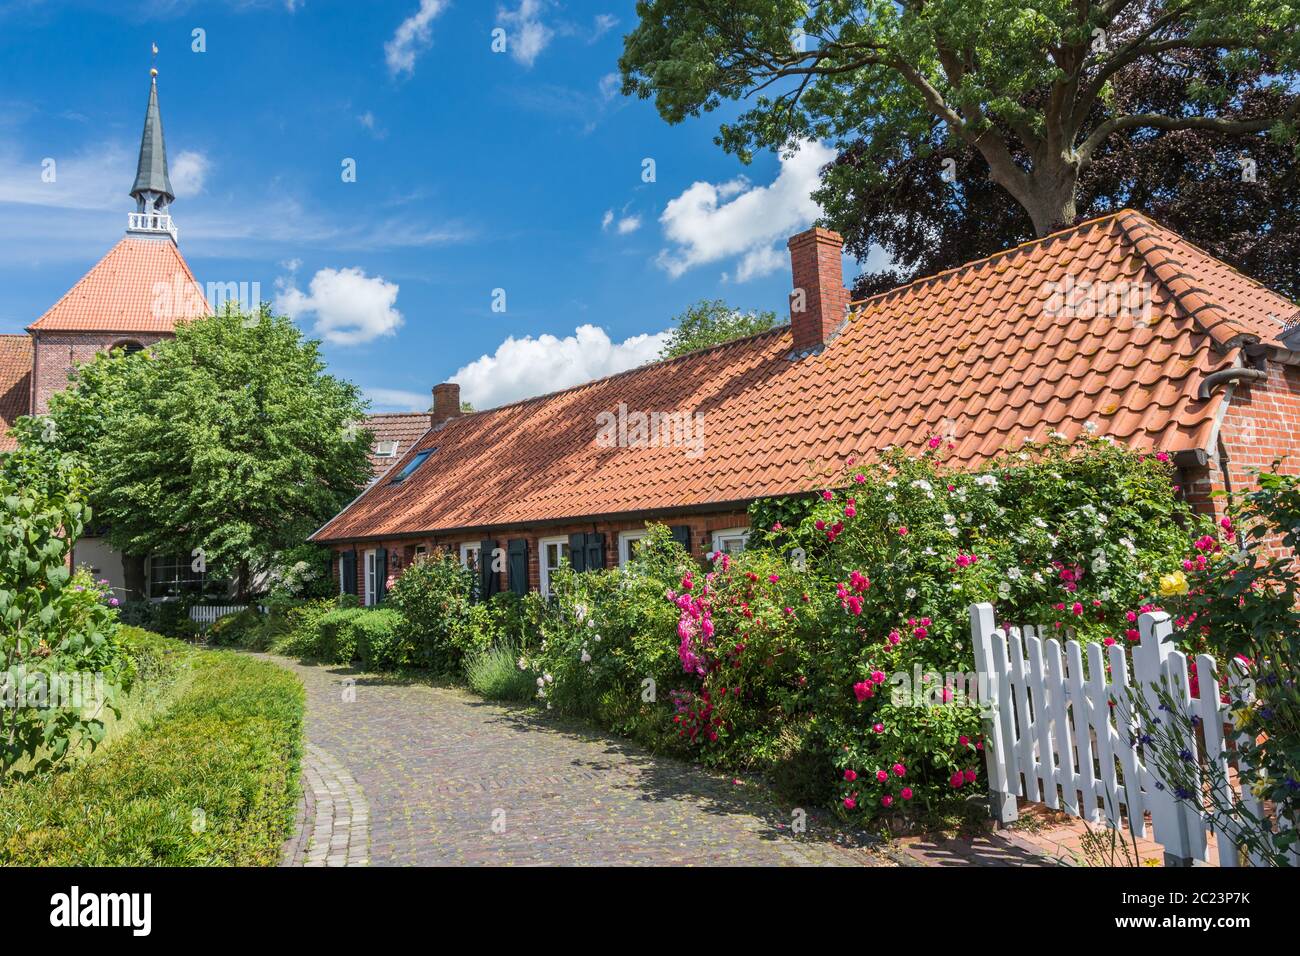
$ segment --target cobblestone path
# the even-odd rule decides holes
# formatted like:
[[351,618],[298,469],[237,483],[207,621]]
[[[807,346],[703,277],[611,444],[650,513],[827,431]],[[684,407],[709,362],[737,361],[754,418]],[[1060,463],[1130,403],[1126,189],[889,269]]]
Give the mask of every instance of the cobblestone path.
[[[521,708],[486,702],[467,692],[272,658],[299,675],[307,689],[307,752],[304,764],[304,797],[298,833],[284,848],[287,865],[561,865],[642,864],[675,865],[893,865],[891,860],[866,848],[845,845],[825,817],[811,810],[804,815],[777,805],[760,788],[709,773],[694,765],[649,754],[626,741]],[[804,832],[793,832],[802,818]]]

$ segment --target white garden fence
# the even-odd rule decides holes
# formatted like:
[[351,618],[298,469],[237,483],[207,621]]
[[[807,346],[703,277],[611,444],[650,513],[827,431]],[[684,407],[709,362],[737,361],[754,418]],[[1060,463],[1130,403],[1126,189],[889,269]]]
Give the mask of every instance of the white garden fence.
[[[994,816],[1003,824],[1016,820],[1017,796],[1098,823],[1129,828],[1135,837],[1146,838],[1148,814],[1154,840],[1164,847],[1167,866],[1207,860],[1207,833],[1215,830],[1219,866],[1238,866],[1239,854],[1231,835],[1213,827],[1211,814],[1192,800],[1180,800],[1141,741],[1148,730],[1131,704],[1130,692],[1141,692],[1148,715],[1162,715],[1159,684],[1182,712],[1180,726],[1192,716],[1200,719],[1204,751],[1199,750],[1195,734],[1185,741],[1191,759],[1215,763],[1230,792],[1222,795],[1262,819],[1265,813],[1249,786],[1233,787],[1228,765],[1241,783],[1254,779],[1226,747],[1225,734],[1233,734],[1210,655],[1197,655],[1198,695],[1189,694],[1188,657],[1167,642],[1173,630],[1167,613],[1146,613],[1139,617],[1140,641],[1131,647],[1132,677],[1125,646],[1058,640],[1050,629],[1022,627],[995,628],[994,607],[986,603],[970,607],[973,645],[984,707],[985,750]],[[1229,678],[1237,695],[1248,690],[1236,668]]]
[[219,618],[245,610],[248,605],[193,605],[190,609],[189,615],[191,620],[200,625],[201,630],[205,630]]

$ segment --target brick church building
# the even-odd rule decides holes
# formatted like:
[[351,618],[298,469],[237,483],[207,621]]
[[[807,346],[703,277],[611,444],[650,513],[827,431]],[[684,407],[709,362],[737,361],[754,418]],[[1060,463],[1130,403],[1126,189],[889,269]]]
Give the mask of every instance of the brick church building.
[[[134,182],[129,191],[136,208],[128,214],[125,235],[76,283],[21,334],[0,334],[0,453],[16,446],[8,429],[19,416],[46,413],[51,395],[67,386],[74,369],[98,353],[117,349],[140,350],[174,334],[176,324],[211,313],[208,299],[182,255],[171,210],[175,197],[170,179],[154,69],[152,75]],[[192,577],[188,558],[161,555],[126,559],[91,529],[74,547],[73,562],[108,580],[118,594],[131,598],[164,596]],[[377,476],[428,429],[431,415],[427,412],[370,415],[365,426],[375,434],[370,463]]]
[[[128,213],[126,233],[81,279],[28,327],[26,335],[0,335],[0,451],[14,447],[8,428],[21,415],[46,413],[51,395],[67,386],[73,370],[99,352],[115,349],[139,350],[173,334],[176,323],[209,313],[207,301],[178,247],[178,233],[169,209],[176,196],[169,179],[155,69],[151,81],[134,182],[129,191],[136,209]],[[75,544],[72,560],[108,580],[117,592],[133,599],[164,587],[165,567],[176,573],[177,562],[166,559],[124,559],[100,536],[89,533]]]

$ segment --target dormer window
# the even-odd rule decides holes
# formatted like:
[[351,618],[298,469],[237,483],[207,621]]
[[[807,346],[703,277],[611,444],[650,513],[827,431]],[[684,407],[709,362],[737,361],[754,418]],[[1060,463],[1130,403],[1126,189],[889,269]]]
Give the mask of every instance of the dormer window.
[[403,482],[431,456],[437,450],[436,447],[423,450],[413,456],[390,483],[395,484]]
[[375,446],[375,457],[388,458],[396,457],[398,452],[399,442],[394,440],[378,441]]

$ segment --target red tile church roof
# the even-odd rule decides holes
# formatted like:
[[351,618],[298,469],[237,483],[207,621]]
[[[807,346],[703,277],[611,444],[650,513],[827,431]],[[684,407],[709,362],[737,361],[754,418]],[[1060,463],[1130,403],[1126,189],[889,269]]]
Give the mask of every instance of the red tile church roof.
[[31,373],[33,366],[33,351],[30,335],[0,335],[0,452],[12,450],[18,443],[6,434],[16,419],[29,413],[30,403]]
[[176,323],[208,313],[209,309],[203,292],[176,246],[169,238],[144,238],[125,236],[114,247],[38,320],[28,327],[31,331],[82,331],[170,333]]

